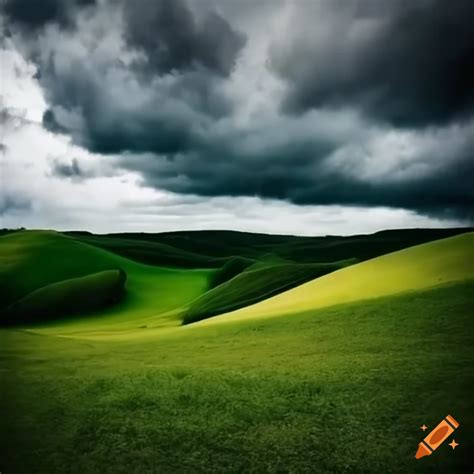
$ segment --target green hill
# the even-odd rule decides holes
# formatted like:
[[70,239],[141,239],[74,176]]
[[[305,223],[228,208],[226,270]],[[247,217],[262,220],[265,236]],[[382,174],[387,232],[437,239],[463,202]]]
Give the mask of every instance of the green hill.
[[315,264],[299,264],[293,263],[268,265],[263,266],[255,265],[207,292],[194,301],[184,314],[183,323],[187,324],[250,305],[297,286],[307,281],[321,276],[344,267],[352,263],[351,260],[333,263]]
[[69,234],[77,240],[98,247],[145,264],[186,268],[216,268],[224,264],[228,260],[225,258],[218,258],[196,253],[183,249],[173,247],[167,244],[148,240],[92,235],[86,235],[74,233]]
[[124,295],[125,290],[126,274],[121,270],[107,270],[82,277],[74,278],[50,284],[33,291],[14,303],[5,310],[0,318],[0,323],[14,324],[23,323],[33,323],[51,320],[55,318],[80,314],[100,310],[119,302]]
[[126,261],[111,254],[75,241],[56,232],[42,231],[24,231],[0,237],[0,307],[5,307],[25,296],[29,293],[40,288],[63,280],[80,277],[107,270],[114,270],[128,265]]
[[202,324],[268,316],[297,313],[333,305],[351,302],[430,287],[444,283],[473,278],[474,258],[474,232],[413,247],[376,258],[338,271],[312,281],[259,303],[202,323]]
[[256,263],[255,261],[244,257],[233,257],[228,259],[224,265],[215,272],[210,279],[209,286],[211,289],[222,284],[238,275],[251,266]]
[[[460,229],[442,231],[391,231],[370,236],[309,238],[213,231],[170,234],[142,234],[116,237],[74,233],[67,235],[46,231],[22,231],[0,236],[0,308],[5,309],[35,291],[63,281],[84,277],[101,272],[121,269],[127,274],[127,280],[122,300],[104,298],[115,303],[95,312],[89,307],[94,323],[68,320],[67,325],[98,331],[108,328],[137,328],[137,326],[176,325],[184,315],[185,322],[192,322],[248,306],[287,290],[337,268],[339,264],[299,264],[285,258],[298,255],[297,248],[306,254],[306,260],[310,261],[319,256],[323,262],[334,256],[355,254],[355,259],[363,259],[368,255],[361,250],[374,246],[376,253],[387,250],[399,236],[398,246],[410,241],[436,237],[444,233],[460,232]],[[310,287],[310,296],[301,296],[307,286],[303,284],[290,299],[289,307],[284,297],[275,304],[273,299],[268,301],[269,306],[257,307],[266,314],[278,314],[340,302],[352,301],[360,297],[370,297],[373,287],[356,272],[353,279],[361,282],[361,288],[349,281],[334,286],[337,290]],[[51,307],[51,319],[78,313],[72,307],[70,311],[56,299],[58,308]],[[187,269],[168,268],[140,263],[136,260],[150,261],[165,261]],[[196,253],[203,248],[203,238],[209,238],[208,251],[216,243],[215,257]],[[200,265],[221,267],[216,270],[190,269]],[[238,251],[252,256],[225,256],[224,248],[231,254]],[[318,278],[318,285],[327,285],[328,279]],[[344,288],[351,288],[357,295],[349,296]],[[189,243],[196,236],[196,246]],[[129,254],[132,260],[118,254]],[[381,282],[388,283],[389,279],[382,277]],[[255,314],[253,305],[248,314]],[[377,267],[373,272],[385,271]],[[406,278],[407,288],[412,283]],[[317,303],[312,302],[317,292]],[[47,290],[57,293],[54,287]],[[165,241],[157,243],[156,237]]]
[[[24,231],[0,237],[0,308],[4,309],[35,291],[53,284],[101,272],[120,269],[124,271],[127,277],[124,296],[120,302],[107,309],[95,314],[94,324],[99,327],[124,321],[128,324],[136,324],[140,318],[156,316],[175,308],[181,307],[204,292],[208,286],[209,270],[186,270],[151,266],[138,263],[55,232],[37,231]],[[58,313],[52,308],[51,315]]]

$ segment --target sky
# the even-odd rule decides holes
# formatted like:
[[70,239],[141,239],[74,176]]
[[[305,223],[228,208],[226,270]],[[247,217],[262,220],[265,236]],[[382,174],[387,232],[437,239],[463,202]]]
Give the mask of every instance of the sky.
[[474,222],[474,2],[470,0],[390,0],[78,0],[0,0],[2,21],[0,35],[0,227],[79,229],[101,233],[135,231],[156,232],[187,229],[230,229],[257,232],[312,235],[369,233],[388,228],[468,226]]

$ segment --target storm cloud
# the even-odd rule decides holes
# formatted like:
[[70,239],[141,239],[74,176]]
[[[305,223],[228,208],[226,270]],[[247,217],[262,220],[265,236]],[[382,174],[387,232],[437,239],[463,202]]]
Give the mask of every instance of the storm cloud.
[[7,22],[7,26],[20,27],[26,35],[31,31],[35,31],[49,24],[56,24],[64,28],[69,28],[75,25],[75,16],[81,8],[91,6],[95,4],[96,0],[43,0],[39,1],[23,0],[3,0],[1,6]]
[[144,54],[146,62],[150,69],[159,74],[185,71],[197,68],[205,68],[217,74],[228,76],[233,68],[237,54],[245,43],[245,37],[242,33],[235,31],[227,21],[215,12],[207,12],[202,19],[197,20],[186,3],[181,0],[140,0],[125,3],[124,13],[125,37],[128,46]]
[[[474,220],[473,169],[474,131],[474,35],[472,25],[474,2],[461,0],[449,5],[441,0],[379,2],[372,0],[301,2],[268,2],[266,8],[243,1],[240,9],[225,1],[218,8],[211,2],[158,0],[48,1],[57,6],[40,14],[24,13],[23,1],[9,0],[3,4],[11,31],[11,42],[36,68],[36,78],[47,104],[42,126],[52,134],[69,137],[73,144],[140,176],[142,186],[196,197],[245,196],[276,199],[302,205],[386,206],[411,210],[427,215],[453,217],[469,221]],[[81,175],[81,168],[71,160],[57,164],[52,172],[58,178],[71,179]],[[24,25],[33,22],[27,34]],[[80,11],[88,11],[77,21]]]
[[311,108],[355,106],[378,120],[388,121],[396,126],[411,127],[445,123],[457,118],[465,118],[474,111],[474,2],[467,0],[448,2],[440,0],[421,0],[410,2],[399,0],[384,2],[373,0],[354,1],[337,0],[318,2],[296,2],[294,14],[289,18],[293,25],[298,25],[290,35],[277,41],[271,52],[271,66],[288,84],[288,92],[283,103],[284,110],[291,113],[301,113]]
[[[210,196],[228,195],[235,196],[261,196],[289,201],[298,204],[377,206],[412,209],[427,215],[464,218],[471,222],[474,216],[474,191],[472,184],[474,177],[473,157],[474,143],[474,122],[465,127],[425,131],[422,135],[398,134],[381,129],[366,135],[364,130],[353,130],[346,137],[320,130],[319,135],[303,138],[294,130],[295,141],[275,137],[272,129],[260,129],[254,132],[265,146],[256,143],[239,141],[237,137],[211,141],[212,145],[192,152],[175,155],[172,160],[157,156],[125,156],[121,158],[122,165],[129,169],[141,170],[147,185],[176,192]],[[360,133],[359,139],[363,141],[364,147],[350,141],[351,134]]]

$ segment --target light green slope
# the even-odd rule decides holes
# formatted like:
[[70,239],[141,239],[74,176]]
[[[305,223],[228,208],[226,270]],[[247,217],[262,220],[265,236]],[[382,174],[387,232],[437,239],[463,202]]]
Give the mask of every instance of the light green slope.
[[203,325],[303,312],[333,305],[380,297],[406,291],[422,289],[445,283],[466,280],[474,277],[474,232],[413,247],[370,260],[335,272],[312,281],[262,302],[197,323]]
[[351,261],[342,261],[333,263],[311,264],[287,263],[260,265],[255,265],[207,292],[193,302],[184,314],[183,323],[188,324],[227,312],[239,309],[264,300],[321,276],[349,265]]
[[[141,264],[80,242],[56,232],[28,231],[0,237],[0,298],[4,307],[40,288],[69,279],[81,277],[94,273],[121,268],[126,272],[127,276],[125,297],[121,302],[109,308],[82,318],[75,318],[68,321],[61,322],[61,326],[86,329],[111,329],[121,325],[136,327],[140,325],[144,319],[154,318],[186,304],[206,291],[210,270],[186,270],[158,267]],[[163,319],[162,324],[180,324],[174,315]]]

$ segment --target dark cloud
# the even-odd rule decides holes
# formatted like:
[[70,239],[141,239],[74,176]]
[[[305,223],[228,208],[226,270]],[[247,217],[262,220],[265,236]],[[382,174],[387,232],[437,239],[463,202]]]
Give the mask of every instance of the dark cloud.
[[[433,142],[421,149],[413,161],[405,165],[394,166],[392,171],[380,174],[376,171],[377,161],[384,160],[385,156],[372,156],[365,172],[367,176],[361,177],[362,168],[351,155],[351,149],[340,165],[333,157],[344,147],[345,136],[338,142],[329,136],[319,135],[305,141],[289,141],[262,148],[256,147],[250,150],[237,135],[218,142],[214,141],[199,149],[177,155],[171,160],[162,156],[126,157],[121,158],[122,166],[141,172],[146,185],[179,193],[189,193],[204,196],[256,196],[286,200],[298,204],[377,206],[411,209],[424,214],[465,219],[472,222],[474,218],[474,189],[472,185],[474,178],[474,125],[468,131],[462,130],[458,135],[453,131],[455,137],[433,136]],[[262,141],[270,143],[270,137],[262,130]],[[450,144],[443,146],[443,140],[452,140]],[[426,170],[418,174],[415,168],[421,168]],[[446,149],[450,154],[449,158],[445,156]]]
[[[72,136],[75,143],[97,153],[110,154],[151,152],[170,155],[188,150],[199,140],[198,130],[232,113],[234,104],[223,89],[224,76],[228,75],[243,44],[243,35],[234,31],[226,21],[215,13],[208,13],[198,20],[184,2],[161,0],[156,2],[145,1],[117,3],[113,6],[123,8],[123,23],[114,27],[124,26],[126,43],[122,52],[124,58],[129,57],[132,49],[139,49],[148,59],[150,68],[144,69],[137,59],[117,61],[114,55],[94,54],[97,50],[88,54],[83,52],[85,41],[68,38],[68,48],[65,52],[55,46],[62,38],[54,39],[51,51],[32,51],[30,57],[37,65],[36,77],[43,89],[50,107],[44,114],[43,126],[52,133],[66,133]],[[99,41],[95,37],[92,43]]]
[[1,7],[9,26],[19,26],[25,33],[34,32],[49,24],[56,24],[64,28],[71,28],[74,24],[74,16],[80,8],[90,6],[95,4],[97,0],[43,0],[39,1],[33,0],[3,0]]
[[304,2],[296,3],[300,8],[294,22],[299,26],[272,48],[271,67],[288,83],[288,94],[284,103],[284,110],[291,113],[300,113],[312,108],[325,107],[359,107],[372,117],[405,127],[445,123],[459,117],[465,117],[474,110],[474,2],[470,0],[447,2],[443,0],[424,0],[412,2],[397,0],[389,2],[349,0],[338,1],[328,0],[311,4]]
[[64,134],[68,133],[68,129],[67,128],[62,126],[57,122],[53,112],[53,111],[49,109],[48,108],[43,115],[42,123],[44,128],[49,131],[53,133],[57,133]]
[[[199,123],[200,111],[195,111],[178,97],[173,96],[168,86],[165,90],[144,87],[139,91],[130,91],[126,82],[121,76],[123,71],[117,71],[117,75],[111,78],[109,84],[104,83],[99,69],[89,69],[79,62],[72,62],[65,68],[58,69],[52,64],[43,68],[41,82],[46,87],[52,109],[47,110],[43,117],[43,126],[54,133],[69,133],[75,142],[93,152],[108,154],[135,152],[177,153],[190,147],[193,140],[193,122]],[[125,71],[128,80],[130,75]]]
[[[294,114],[283,114],[265,100],[281,97],[272,90],[274,78],[254,77],[269,72],[259,63],[260,45],[238,63],[240,70],[231,74],[245,41],[231,20],[211,10],[196,11],[181,0],[145,0],[122,2],[99,2],[100,13],[80,23],[77,30],[46,29],[39,44],[26,41],[25,49],[38,68],[36,79],[42,88],[48,107],[42,123],[49,132],[69,134],[73,142],[95,153],[115,155],[120,166],[141,173],[145,185],[180,193],[207,196],[256,196],[286,200],[299,204],[329,204],[400,207],[430,214],[459,216],[473,220],[473,90],[469,85],[473,69],[466,59],[472,48],[472,36],[467,27],[471,3],[459,0],[445,11],[444,3],[427,0],[413,3],[364,1],[295,2],[300,22],[283,34],[280,46],[271,48],[270,67],[285,79],[289,89],[283,106]],[[85,172],[77,161],[55,163],[53,175],[81,180]],[[405,133],[396,149],[384,138]],[[374,146],[374,135],[382,138],[381,146]],[[260,26],[257,37],[266,35]]]
[[159,74],[185,71],[197,68],[205,68],[222,76],[228,76],[233,68],[237,55],[246,42],[243,34],[234,30],[228,22],[215,12],[208,12],[203,19],[198,20],[183,0],[138,0],[131,2],[126,2],[124,10],[125,36],[126,41],[130,47],[144,54],[147,64],[151,70]]
[[[213,122],[231,114],[235,105],[223,88],[223,80],[230,74],[238,54],[245,42],[244,35],[233,28],[226,20],[210,9],[197,14],[182,0],[136,1],[102,2],[96,15],[111,19],[108,31],[116,30],[115,43],[122,37],[125,41],[118,61],[115,50],[107,54],[95,47],[102,42],[107,30],[102,30],[96,22],[88,31],[88,24],[81,24],[82,30],[72,32],[48,31],[41,49],[39,44],[25,41],[21,48],[38,67],[35,76],[43,90],[49,107],[43,117],[43,127],[51,132],[70,135],[75,143],[97,153],[110,154],[150,152],[172,156],[192,149],[201,140],[200,136]],[[68,12],[79,3],[63,1],[50,10]],[[37,24],[58,21],[61,15],[51,15]],[[114,23],[112,19],[116,9],[121,9],[122,21]],[[130,54],[134,51],[140,53],[139,57],[130,61]],[[143,56],[148,66],[143,68]],[[14,39],[21,42],[21,36]]]

